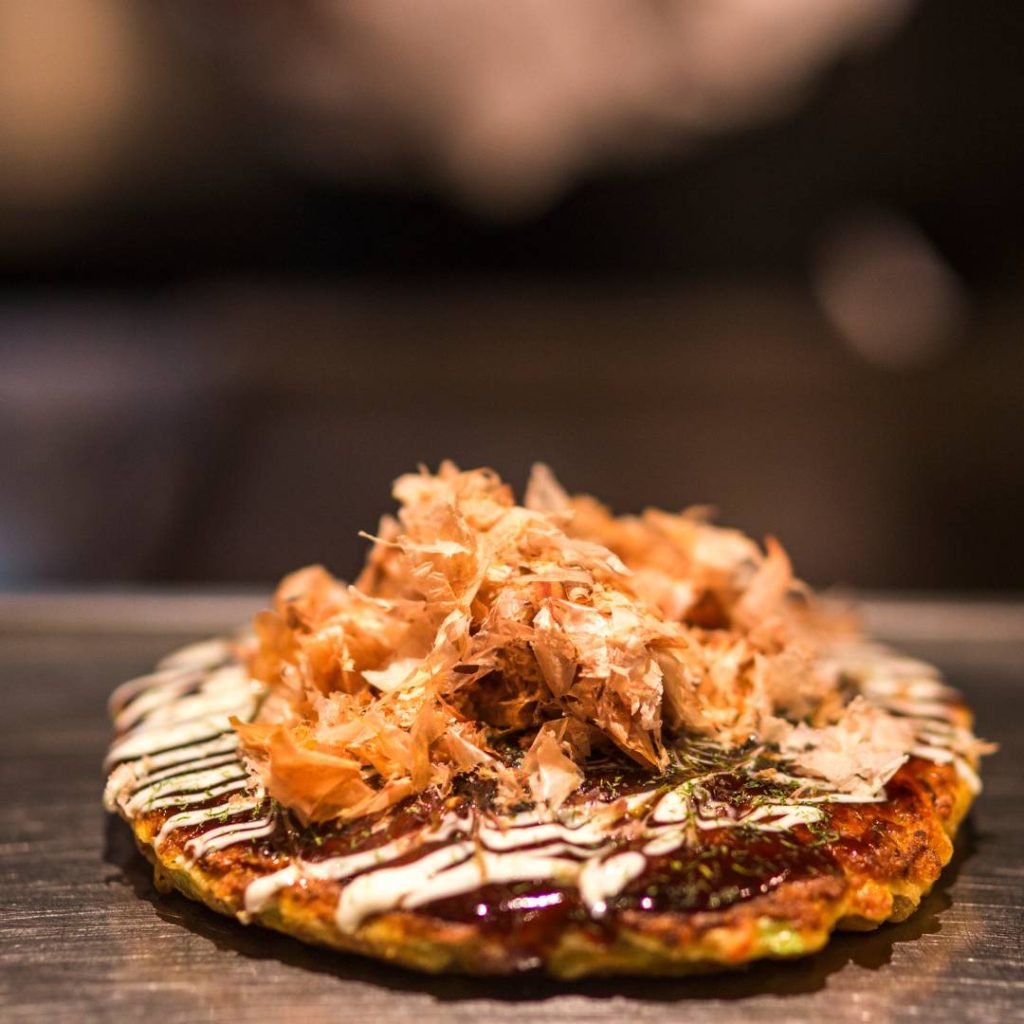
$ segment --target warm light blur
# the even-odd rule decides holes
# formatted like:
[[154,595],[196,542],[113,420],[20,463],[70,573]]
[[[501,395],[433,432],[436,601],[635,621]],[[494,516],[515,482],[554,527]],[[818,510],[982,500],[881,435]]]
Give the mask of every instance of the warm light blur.
[[966,311],[966,299],[959,281],[930,241],[912,225],[894,215],[864,209],[848,216],[830,230],[816,264],[816,286],[820,301],[841,336],[864,359],[883,368],[903,369],[926,363],[944,354],[961,332]]
[[319,0],[303,16],[283,20],[273,4],[231,27],[215,16],[213,38],[251,94],[277,112],[277,129],[301,158],[341,174],[401,176],[413,168],[453,190],[464,200],[495,213],[546,202],[580,172],[609,161],[635,163],[671,145],[688,144],[777,112],[840,52],[874,38],[899,22],[910,0],[543,0]]
[[115,0],[5,0],[0,6],[0,177],[0,204],[56,205],[90,190],[100,189],[112,166],[127,158],[121,147],[131,118],[138,113],[141,47],[132,30],[131,12]]

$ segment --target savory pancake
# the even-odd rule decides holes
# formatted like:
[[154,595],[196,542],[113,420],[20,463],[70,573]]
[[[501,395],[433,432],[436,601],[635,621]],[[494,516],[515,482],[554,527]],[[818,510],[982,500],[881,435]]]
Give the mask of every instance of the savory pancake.
[[980,785],[970,712],[932,667],[862,641],[847,617],[827,612],[791,574],[783,549],[770,539],[765,553],[741,534],[708,525],[698,513],[615,518],[590,498],[569,498],[544,468],[535,471],[524,506],[488,471],[462,473],[447,463],[436,477],[423,473],[398,480],[399,518],[383,520],[363,574],[348,588],[316,568],[288,577],[251,632],[186,648],[115,692],[106,804],[128,821],[158,880],[222,912],[315,942],[431,971],[502,973],[540,967],[560,977],[616,973],[682,973],[814,952],[836,928],[862,929],[909,916],[951,857],[953,836]]

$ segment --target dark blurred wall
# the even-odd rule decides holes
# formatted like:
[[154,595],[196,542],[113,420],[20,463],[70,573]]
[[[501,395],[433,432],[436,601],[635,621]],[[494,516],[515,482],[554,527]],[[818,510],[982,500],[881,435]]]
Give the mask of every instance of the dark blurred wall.
[[966,340],[923,369],[895,370],[867,365],[839,341],[801,291],[767,285],[608,289],[495,285],[422,290],[243,287],[138,300],[111,311],[101,299],[26,304],[16,315],[19,343],[4,349],[0,441],[4,453],[3,566],[7,580],[265,580],[312,560],[352,574],[365,546],[356,536],[389,507],[389,481],[401,472],[451,456],[466,465],[491,464],[521,487],[532,459],[547,460],[573,489],[594,491],[620,510],[714,502],[725,521],[782,538],[809,579],[872,586],[997,588],[1016,586],[1024,576],[1019,530],[1024,436],[1020,421],[1024,352],[1018,342],[1023,309],[1009,305],[992,310]]
[[[724,521],[782,538],[806,578],[872,587],[1010,589],[1024,582],[1019,526],[1024,512],[1024,262],[1020,245],[1024,160],[1024,13],[1013,3],[964,6],[939,0],[921,6],[891,40],[840,62],[785,116],[628,169],[594,169],[547,203],[496,220],[429,188],[350,182],[287,159],[266,116],[174,20],[134,13],[106,40],[110,90],[89,94],[103,145],[65,148],[41,167],[88,165],[89,191],[66,190],[60,175],[31,193],[0,192],[0,584],[79,581],[264,581],[315,559],[351,575],[364,549],[355,531],[374,527],[395,474],[451,456],[465,465],[491,464],[520,487],[534,458],[549,462],[570,489],[592,491],[622,511],[712,502]],[[115,87],[123,78],[132,103],[119,106]]]

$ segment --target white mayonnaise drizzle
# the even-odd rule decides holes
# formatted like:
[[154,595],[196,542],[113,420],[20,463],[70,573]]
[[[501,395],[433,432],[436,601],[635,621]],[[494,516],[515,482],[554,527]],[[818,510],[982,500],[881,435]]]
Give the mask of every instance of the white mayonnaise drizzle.
[[159,750],[175,748],[206,740],[230,730],[229,715],[221,715],[172,727],[155,732],[148,731],[131,733],[114,744],[108,755],[107,764],[111,765],[119,762],[140,759]]
[[[174,763],[160,770],[146,773],[145,777],[136,776],[138,790],[152,789],[162,792],[173,791],[174,782],[203,769],[228,765],[238,769],[237,744],[225,751],[190,759],[184,763]],[[196,744],[189,748],[194,751]]]
[[[417,859],[410,864],[399,867],[381,867],[358,876],[343,888],[336,913],[336,922],[342,931],[353,932],[367,915],[395,908],[410,894],[422,888],[444,869],[457,865],[471,856],[474,848],[472,843],[464,841],[446,845]],[[470,890],[479,886],[478,878],[469,884]]]
[[231,641],[223,637],[216,637],[187,645],[172,652],[158,662],[158,669],[212,669],[224,664],[233,659],[234,649]]
[[225,848],[239,842],[261,839],[272,833],[277,825],[276,814],[271,813],[249,821],[227,824],[204,833],[186,843],[185,852],[191,861],[198,860],[208,852]]
[[171,816],[166,820],[153,841],[153,846],[158,849],[168,838],[173,831],[216,820],[222,820],[227,817],[233,817],[247,813],[251,822],[252,815],[262,804],[262,796],[254,799],[240,799],[217,806],[182,812]]
[[[237,753],[237,738],[230,725],[230,717],[250,718],[257,706],[261,691],[235,659],[229,643],[218,640],[190,646],[166,658],[157,672],[118,687],[110,703],[119,734],[108,755],[107,764],[115,766],[109,777],[103,800],[110,811],[119,808],[129,818],[154,810],[174,809],[152,841],[158,849],[175,830],[220,821],[226,822],[192,841],[189,852],[193,856],[238,842],[264,837],[276,827],[276,817],[253,818],[265,801],[260,787],[252,786]],[[212,801],[211,806],[189,810],[194,805]]]
[[647,859],[642,852],[626,851],[601,860],[593,860],[584,865],[577,878],[577,885],[582,899],[594,917],[603,916],[607,910],[607,899],[616,895],[628,884],[642,874],[646,867]]
[[249,784],[247,774],[236,762],[232,767],[232,772],[208,783],[200,790],[184,790],[164,796],[138,796],[127,802],[124,809],[130,814],[173,807],[195,805],[213,798],[241,791]]
[[[282,869],[253,880],[245,890],[243,920],[268,908],[280,891],[321,879],[344,883],[336,911],[337,927],[351,933],[374,913],[424,906],[438,900],[470,893],[484,885],[534,881],[576,888],[593,917],[601,917],[614,897],[643,874],[649,857],[663,856],[691,843],[699,830],[745,827],[774,833],[823,820],[825,802],[877,802],[885,799],[883,788],[868,798],[833,792],[795,777],[800,796],[790,803],[764,803],[741,809],[712,798],[704,784],[716,774],[711,771],[671,789],[652,789],[581,808],[565,807],[556,816],[540,807],[500,819],[486,812],[443,815],[440,821],[369,849],[315,861],[297,858]],[[107,807],[131,818],[155,810],[172,810],[152,842],[159,848],[176,830],[211,825],[186,842],[183,855],[188,863],[238,843],[262,841],[276,830],[278,815],[242,764],[229,718],[251,719],[264,691],[247,676],[228,641],[216,640],[187,647],[162,660],[156,672],[119,686],[109,701],[118,735],[108,755]],[[943,684],[932,667],[867,644],[835,649],[824,667],[854,677],[867,700],[913,721],[917,743],[908,753],[940,763],[953,763],[970,787],[980,786],[975,771],[957,749],[968,749],[973,737],[960,723],[956,692]],[[892,773],[904,760],[894,759]]]

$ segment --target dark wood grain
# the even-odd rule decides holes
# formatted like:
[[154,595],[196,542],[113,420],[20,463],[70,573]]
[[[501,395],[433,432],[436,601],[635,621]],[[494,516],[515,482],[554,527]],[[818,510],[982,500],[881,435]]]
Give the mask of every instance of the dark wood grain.
[[[108,738],[105,698],[115,683],[146,670],[166,650],[196,636],[188,601],[181,594],[167,600],[161,620],[160,599],[151,596],[140,619],[137,600],[106,596],[102,615],[87,594],[79,596],[81,615],[70,598],[0,601],[0,666],[5,697],[0,725],[0,761],[5,807],[0,834],[0,1019],[7,1021],[346,1021],[379,1024],[415,1018],[426,1024],[489,1021],[830,1021],[1006,1022],[1024,1020],[1024,799],[1019,761],[1024,731],[1024,609],[1013,605],[877,604],[871,610],[875,628],[901,624],[903,646],[941,665],[977,708],[980,733],[1003,744],[985,766],[986,789],[958,840],[958,854],[937,888],[909,921],[868,935],[839,935],[824,952],[801,962],[759,965],[739,973],[676,981],[613,980],[565,985],[534,977],[495,981],[423,977],[356,958],[327,953],[223,918],[177,895],[158,895],[124,825],[102,812],[100,763]],[[236,594],[219,607],[207,594],[200,618],[216,630],[243,605]],[[970,640],[980,622],[989,623],[982,642]]]

